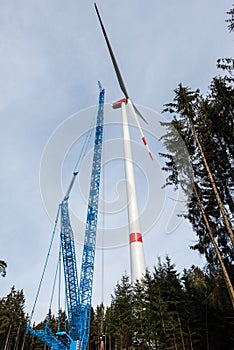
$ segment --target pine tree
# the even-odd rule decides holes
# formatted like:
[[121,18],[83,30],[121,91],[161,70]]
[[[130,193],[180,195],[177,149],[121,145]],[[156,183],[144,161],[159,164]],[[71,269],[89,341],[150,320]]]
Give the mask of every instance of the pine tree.
[[129,280],[129,276],[124,275],[119,283],[117,283],[111,303],[111,313],[112,319],[111,321],[112,325],[115,344],[115,349],[128,349],[131,347],[133,335],[132,328],[132,289],[131,284]]
[[[166,184],[181,185],[188,197],[188,210],[185,216],[189,219],[199,239],[198,243],[193,247],[206,256],[207,261],[214,270],[219,269],[220,258],[217,254],[216,244],[223,262],[223,266],[230,270],[234,259],[233,238],[233,224],[232,219],[233,203],[233,186],[234,150],[231,136],[234,132],[233,123],[233,113],[230,109],[230,102],[234,107],[233,91],[230,87],[220,88],[221,84],[220,80],[214,79],[210,96],[205,100],[199,95],[198,91],[193,92],[181,85],[175,91],[175,103],[168,104],[165,110],[176,114],[171,123],[164,123],[169,132],[164,136],[165,144],[170,153],[165,155],[167,160],[164,170],[171,172]],[[186,153],[181,151],[182,146],[177,147],[179,135],[184,142],[184,147],[188,150],[187,161],[184,160]],[[215,161],[218,154],[220,162]],[[171,132],[174,127],[175,133]],[[233,300],[232,293],[229,294]],[[219,120],[218,127],[216,120]]]
[[146,301],[147,293],[147,287],[145,283],[144,278],[142,281],[138,281],[133,285],[132,296],[132,317],[133,315],[132,321],[133,339],[132,343],[135,349],[140,349],[145,350],[151,348],[151,340],[149,336],[147,326],[148,328],[148,320],[149,314],[147,306],[147,299]]

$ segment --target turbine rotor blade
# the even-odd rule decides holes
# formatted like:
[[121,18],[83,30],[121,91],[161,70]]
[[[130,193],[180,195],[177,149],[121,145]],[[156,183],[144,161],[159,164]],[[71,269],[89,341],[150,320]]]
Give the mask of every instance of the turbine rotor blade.
[[147,141],[145,137],[142,129],[139,122],[137,117],[136,115],[136,111],[132,102],[129,98],[128,100],[128,104],[130,108],[130,111],[134,120],[139,131],[141,136],[142,142],[143,140],[144,145],[146,148],[151,159],[153,160],[153,156],[151,152],[147,143]]
[[100,24],[103,33],[109,52],[116,74],[120,87],[126,98],[126,102],[129,103],[131,113],[134,120],[140,133],[143,142],[148,152],[151,159],[153,160],[153,157],[148,145],[137,117],[137,114],[141,117],[144,122],[148,124],[146,120],[137,108],[132,102],[130,99],[125,85],[121,74],[115,57],[109,40],[103,23],[97,6],[95,2],[94,5]]
[[136,113],[137,114],[138,114],[145,123],[148,124],[147,120],[145,119],[141,113],[137,108],[135,105],[135,104],[132,103],[134,109]]
[[103,34],[108,48],[109,52],[116,74],[120,87],[126,98],[127,100],[129,97],[129,96],[125,85],[122,77],[116,60],[114,54],[109,40],[104,26],[98,9],[96,3],[94,3],[94,6],[98,17]]

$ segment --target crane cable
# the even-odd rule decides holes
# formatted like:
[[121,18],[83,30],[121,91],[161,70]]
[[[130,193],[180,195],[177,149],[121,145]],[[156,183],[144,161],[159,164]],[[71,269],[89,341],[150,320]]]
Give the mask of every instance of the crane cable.
[[84,158],[87,152],[88,148],[88,147],[90,144],[91,137],[93,134],[95,122],[95,116],[96,118],[95,114],[90,124],[89,131],[87,135],[86,136],[85,142],[84,142],[78,159],[74,168],[73,174],[80,170],[78,170],[80,166],[80,165]]
[[73,171],[73,175],[69,186],[64,198],[63,201],[68,200],[69,196],[71,191],[77,175],[78,175],[80,166],[84,158],[87,153],[88,148],[90,144],[91,137],[93,133],[94,129],[95,121],[95,116],[94,116],[90,124],[89,131],[87,134],[81,150],[80,154]]
[[[58,271],[60,270],[59,264],[60,266],[60,260],[61,262],[60,257],[57,262],[55,274],[53,284],[51,295],[49,307],[49,310],[46,321],[46,325],[47,327],[50,319],[51,313],[51,309],[54,295],[56,284]],[[60,329],[60,319],[58,319],[58,326]],[[59,298],[57,299],[60,299],[60,285],[59,288]],[[60,252],[59,250],[59,254],[60,256]]]
[[61,251],[62,249],[61,245],[61,241],[60,243],[59,255],[58,262],[59,266],[58,277],[58,324],[57,329],[58,333],[60,331],[61,319],[61,312],[60,314],[61,306],[61,292],[60,294],[61,290]]
[[[63,200],[68,199],[70,193],[75,180],[76,175],[79,173],[79,169],[80,165],[84,158],[87,152],[90,143],[91,137],[93,133],[95,121],[95,116],[94,116],[90,124],[89,130],[83,143],[82,148],[77,161],[74,168],[73,172],[73,176],[65,196]],[[27,329],[30,328],[32,320],[35,310],[39,295],[41,290],[42,284],[49,259],[55,235],[59,217],[61,209],[61,204],[59,204],[57,212],[53,230],[52,232],[52,236],[43,269],[42,275],[37,290],[35,299],[30,317],[28,323]]]
[[35,301],[33,306],[30,318],[28,324],[28,328],[30,327],[33,315],[34,315],[35,309],[39,295],[41,288],[43,279],[44,279],[45,272],[47,267],[50,254],[56,231],[58,221],[60,212],[60,205],[59,205],[55,221],[54,227],[52,233],[52,237],[50,243],[49,248],[46,259],[45,261],[43,270],[36,295]]

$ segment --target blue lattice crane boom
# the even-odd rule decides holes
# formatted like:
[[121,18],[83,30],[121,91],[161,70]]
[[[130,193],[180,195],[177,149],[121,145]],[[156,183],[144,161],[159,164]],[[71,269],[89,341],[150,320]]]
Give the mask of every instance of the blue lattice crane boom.
[[86,350],[89,335],[90,325],[90,319],[94,270],[97,226],[98,214],[98,207],[100,180],[102,151],[103,135],[104,90],[99,82],[99,102],[95,134],[94,149],[87,214],[85,234],[80,276],[80,286],[78,282],[77,266],[74,237],[69,216],[69,196],[75,181],[78,171],[74,171],[72,179],[67,192],[63,200],[59,206],[50,246],[41,280],[37,294],[37,299],[48,260],[57,225],[58,219],[60,216],[60,242],[63,258],[64,273],[69,326],[70,332],[58,330],[57,334],[53,334],[48,322],[50,314],[49,312],[46,324],[45,329],[41,330],[34,330],[30,325],[34,311],[36,302],[35,302],[27,329],[27,333],[34,335],[47,345],[51,350]]
[[68,197],[65,197],[61,205],[61,222],[60,239],[62,251],[63,258],[64,272],[66,293],[66,297],[68,314],[70,332],[70,336],[73,340],[77,340],[79,336],[78,329],[79,324],[78,319],[79,297],[78,279],[76,258],[74,237],[72,228],[70,223],[68,203]]
[[[73,341],[78,340],[79,350],[85,350],[87,346],[90,326],[90,318],[92,295],[93,278],[94,270],[96,242],[96,238],[98,214],[99,191],[100,185],[101,162],[102,154],[103,130],[104,90],[99,82],[99,106],[97,115],[94,148],[90,186],[84,242],[80,278],[80,283],[79,290],[77,283],[76,258],[75,254],[73,233],[70,223],[68,211],[68,200],[69,193],[65,198],[61,207],[61,240],[63,251],[64,271],[65,275],[66,289],[70,330],[70,335]],[[74,180],[69,187],[70,191],[74,182]],[[73,180],[76,175],[74,172]]]
[[85,350],[87,346],[90,324],[90,318],[92,295],[92,291],[94,268],[95,253],[98,212],[99,191],[100,185],[101,162],[102,154],[103,130],[103,119],[104,97],[104,90],[99,82],[100,95],[99,93],[99,108],[97,118],[95,140],[90,187],[87,215],[82,261],[80,279],[80,349]]

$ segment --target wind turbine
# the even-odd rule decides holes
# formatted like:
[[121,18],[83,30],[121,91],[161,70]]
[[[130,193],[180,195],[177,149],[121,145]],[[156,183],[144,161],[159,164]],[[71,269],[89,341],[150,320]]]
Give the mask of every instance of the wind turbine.
[[131,276],[131,281],[133,283],[142,278],[146,270],[142,236],[140,228],[136,191],[134,171],[132,159],[131,141],[130,136],[126,108],[126,104],[128,104],[133,119],[140,133],[143,142],[152,161],[153,157],[146,140],[139,122],[137,115],[140,116],[147,124],[147,122],[140,112],[131,100],[128,93],[111,46],[104,26],[97,7],[96,3],[94,3],[95,8],[101,27],[109,52],[120,87],[125,97],[122,99],[112,104],[113,108],[122,108],[123,130],[125,164],[126,186],[128,205],[128,213],[130,248]]

